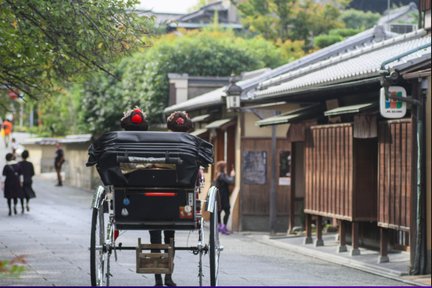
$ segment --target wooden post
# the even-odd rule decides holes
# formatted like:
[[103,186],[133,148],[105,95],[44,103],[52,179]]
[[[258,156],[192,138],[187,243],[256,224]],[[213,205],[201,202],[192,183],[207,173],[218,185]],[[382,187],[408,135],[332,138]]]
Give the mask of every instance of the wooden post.
[[324,246],[324,244],[322,236],[323,225],[322,224],[322,216],[318,216],[316,222],[316,234],[317,238],[315,244],[316,247],[320,246]]
[[339,220],[339,239],[340,241],[337,250],[338,253],[347,252],[346,239],[346,234],[345,223],[343,220]]
[[388,251],[388,230],[381,227],[380,230],[380,252],[377,263],[382,263],[389,262]]
[[289,204],[290,208],[289,209],[288,230],[288,234],[289,234],[293,233],[293,229],[295,225],[295,205],[296,183],[296,177],[297,161],[296,163],[297,152],[295,148],[295,143],[291,142],[291,168],[292,166],[291,173],[291,186],[289,190]]
[[277,177],[276,166],[277,148],[276,129],[275,125],[272,125],[272,136],[271,145],[272,153],[271,173],[272,177],[270,185],[269,202],[269,214],[270,234],[272,235],[276,234],[277,218],[277,193],[276,189]]
[[309,214],[305,214],[306,226],[306,236],[304,242],[304,244],[311,244],[313,243],[312,236],[311,226],[312,218],[311,220],[312,216]]
[[359,244],[359,223],[357,222],[352,222],[352,247],[351,256],[355,256],[360,255]]

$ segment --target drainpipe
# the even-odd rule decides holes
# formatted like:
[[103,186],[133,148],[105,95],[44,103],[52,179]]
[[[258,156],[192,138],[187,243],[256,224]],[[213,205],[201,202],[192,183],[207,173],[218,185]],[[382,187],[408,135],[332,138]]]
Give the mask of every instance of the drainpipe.
[[415,108],[414,113],[416,120],[415,124],[417,152],[416,159],[417,170],[416,171],[416,183],[415,188],[416,196],[413,200],[412,207],[416,209],[410,213],[415,220],[415,234],[414,241],[411,245],[415,244],[414,251],[414,257],[411,257],[411,266],[410,273],[416,275],[425,274],[427,265],[426,252],[426,233],[425,184],[425,169],[426,165],[424,157],[425,151],[425,142],[424,137],[425,129],[423,124],[425,117],[425,99],[427,91],[427,83],[424,78],[420,83],[416,99],[412,97],[392,97],[389,93],[388,88],[392,82],[396,82],[399,77],[399,73],[385,68],[389,63],[399,60],[404,57],[421,50],[429,47],[432,43],[428,43],[410,50],[384,61],[381,66],[381,74],[382,78],[381,83],[387,97],[397,100],[411,103]]
[[277,217],[277,198],[276,183],[277,179],[276,164],[277,150],[276,129],[275,125],[272,125],[272,138],[271,143],[272,161],[271,170],[272,179],[270,185],[269,205],[269,209],[270,235],[276,235]]
[[428,86],[427,78],[419,79],[418,99],[420,104],[416,105],[417,111],[417,148],[418,146],[417,155],[417,177],[416,190],[417,194],[416,201],[416,222],[415,255],[414,261],[410,273],[416,275],[426,274],[427,264],[426,231],[426,213],[425,176],[426,169],[425,152],[425,124],[424,126],[426,97]]

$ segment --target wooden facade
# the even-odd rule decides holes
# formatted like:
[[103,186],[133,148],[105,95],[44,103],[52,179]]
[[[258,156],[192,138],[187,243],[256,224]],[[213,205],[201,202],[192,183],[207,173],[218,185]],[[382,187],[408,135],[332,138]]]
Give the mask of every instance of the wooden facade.
[[376,221],[377,213],[377,138],[365,139],[353,139],[353,123],[341,124],[312,126],[307,136],[305,151],[305,175],[306,179],[305,204],[305,213],[309,214],[335,218],[340,220],[357,221]]
[[422,11],[426,11],[431,9],[431,0],[420,0],[420,10]]
[[[242,168],[240,212],[242,216],[241,225],[241,230],[262,231],[268,230],[269,226],[270,189],[273,178],[272,163],[271,138],[245,138],[242,139]],[[277,202],[277,213],[278,231],[282,231],[286,232],[288,228],[288,214],[290,207],[290,185],[280,185],[276,184]],[[291,152],[291,145],[284,139],[277,139],[277,148],[276,171],[273,173],[279,173],[281,152]],[[248,168],[244,165],[257,165],[251,171],[251,175],[248,175]],[[249,163],[254,160],[256,163]]]
[[409,231],[410,224],[412,188],[412,127],[412,123],[411,119],[384,121],[379,123],[379,169],[378,208],[378,226],[385,228],[389,228],[398,230]]

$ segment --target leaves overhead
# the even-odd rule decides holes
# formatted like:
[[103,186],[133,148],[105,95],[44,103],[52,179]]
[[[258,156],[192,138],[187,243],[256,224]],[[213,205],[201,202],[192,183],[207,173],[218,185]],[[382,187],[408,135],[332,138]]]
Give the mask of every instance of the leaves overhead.
[[95,1],[73,0],[68,1],[58,0],[49,1],[33,0],[0,0],[0,85],[9,88],[17,88],[29,96],[34,97],[52,93],[57,81],[69,80],[73,76],[96,69],[111,73],[109,63],[130,50],[146,44],[148,33],[152,18],[140,17],[128,10],[136,4],[137,0],[101,0]]

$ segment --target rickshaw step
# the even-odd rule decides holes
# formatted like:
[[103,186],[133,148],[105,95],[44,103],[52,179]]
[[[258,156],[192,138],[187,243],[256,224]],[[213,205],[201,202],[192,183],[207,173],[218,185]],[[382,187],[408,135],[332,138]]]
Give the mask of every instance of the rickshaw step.
[[[170,244],[141,244],[141,238],[138,238],[138,247],[136,247],[136,273],[153,274],[172,274],[173,270],[174,251],[172,243]],[[164,253],[143,253],[142,250],[162,250],[167,251]]]

